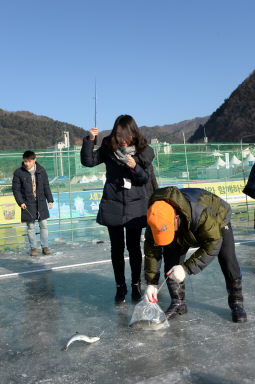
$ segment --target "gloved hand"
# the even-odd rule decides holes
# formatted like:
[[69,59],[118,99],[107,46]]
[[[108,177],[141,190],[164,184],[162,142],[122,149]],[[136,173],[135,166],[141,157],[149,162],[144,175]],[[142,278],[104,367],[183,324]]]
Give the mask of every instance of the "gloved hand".
[[170,269],[166,274],[169,278],[174,280],[178,283],[180,283],[184,281],[186,274],[184,268],[180,265],[176,265]]
[[158,289],[157,288],[155,285],[148,285],[145,292],[145,297],[146,301],[154,303],[158,301],[157,296]]

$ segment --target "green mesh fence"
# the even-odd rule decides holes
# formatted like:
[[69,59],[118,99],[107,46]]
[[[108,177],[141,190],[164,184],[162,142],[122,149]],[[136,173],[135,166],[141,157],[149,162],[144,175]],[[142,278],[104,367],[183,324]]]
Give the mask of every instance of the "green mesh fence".
[[247,178],[253,163],[255,148],[254,144],[247,144],[244,146],[240,144],[223,143],[221,144],[181,144],[169,145],[159,144],[154,146],[156,156],[154,163],[160,182],[184,181],[219,180],[229,180]]
[[[182,187],[188,187],[197,186],[208,189],[224,198],[227,198],[235,211],[239,212],[242,216],[240,223],[253,222],[253,200],[247,200],[242,193],[242,188],[247,180],[252,166],[255,160],[255,143],[222,143],[188,144],[161,144],[153,144],[155,158],[153,163],[156,176],[160,186],[175,185]],[[80,147],[73,147],[60,150],[50,149],[36,150],[37,160],[46,170],[49,177],[51,189],[54,194],[56,211],[54,218],[51,217],[53,227],[52,232],[70,232],[73,241],[73,228],[76,227],[84,238],[84,220],[92,219],[91,223],[95,221],[95,216],[101,196],[105,178],[105,168],[104,164],[91,168],[83,167],[80,162]],[[23,150],[18,152],[12,151],[0,151],[0,237],[1,230],[5,229],[4,238],[9,238],[6,228],[14,229],[21,226],[21,224],[4,221],[3,210],[1,215],[1,209],[8,197],[12,196],[11,183],[14,170],[21,165]],[[83,205],[85,200],[90,207],[91,211],[85,210]],[[16,236],[15,232],[12,236]]]
[[[169,183],[181,181],[221,180],[246,179],[248,176],[255,159],[255,144],[219,143],[215,144],[158,144],[152,145],[155,153],[154,166],[156,175],[159,183]],[[46,168],[49,178],[51,184],[54,189],[57,184],[68,189],[68,184],[70,183],[77,188],[80,183],[84,183],[83,187],[90,187],[92,182],[93,186],[102,187],[103,183],[100,179],[104,178],[105,170],[104,164],[91,168],[83,167],[80,162],[80,147],[74,147],[69,149],[55,150],[37,150],[37,161]],[[7,187],[10,186],[12,177],[14,170],[20,166],[23,152],[0,151],[0,194],[10,192]]]

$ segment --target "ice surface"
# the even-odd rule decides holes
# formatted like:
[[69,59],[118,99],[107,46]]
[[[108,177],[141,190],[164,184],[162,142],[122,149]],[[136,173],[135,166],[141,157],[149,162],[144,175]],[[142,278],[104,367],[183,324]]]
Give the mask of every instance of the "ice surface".
[[[188,313],[170,322],[169,328],[155,332],[142,332],[134,331],[128,327],[134,308],[131,300],[130,273],[128,262],[126,264],[128,291],[125,304],[117,307],[114,304],[115,287],[110,259],[110,243],[83,242],[51,244],[53,254],[49,256],[29,257],[27,248],[21,252],[7,252],[0,255],[0,360],[1,384],[62,383],[60,384],[97,383],[103,384],[124,383],[219,384],[250,384],[255,382],[255,313],[254,290],[255,268],[255,235],[252,230],[236,235],[236,240],[248,241],[237,246],[236,251],[243,273],[243,290],[248,320],[246,324],[234,324],[231,320],[231,314],[227,304],[227,294],[222,274],[216,260],[200,274],[187,279],[186,285]],[[90,336],[97,336],[104,331],[99,342],[94,344],[76,343],[66,352],[61,351],[69,336],[77,332]],[[162,309],[167,309],[170,300],[166,285],[159,293],[159,304]],[[12,273],[17,274],[9,277],[2,276]],[[32,272],[41,269],[45,272]]]

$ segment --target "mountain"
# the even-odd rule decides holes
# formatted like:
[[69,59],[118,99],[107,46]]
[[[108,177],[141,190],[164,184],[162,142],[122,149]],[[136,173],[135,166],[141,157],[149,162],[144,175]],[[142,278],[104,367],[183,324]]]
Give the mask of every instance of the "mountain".
[[58,142],[63,140],[63,131],[69,131],[70,141],[71,146],[76,145],[81,145],[83,137],[88,134],[88,131],[70,124],[57,121],[44,116],[39,116],[26,111],[9,112],[2,109],[0,109],[0,150],[21,149],[31,149],[46,148],[54,145]]
[[[144,126],[139,127],[143,135],[144,135],[150,144],[151,139],[157,138],[160,142],[177,143],[183,143],[183,131],[187,142],[188,140],[201,124],[205,124],[209,117],[198,117],[191,120],[186,120],[178,123],[160,126],[154,126],[150,127]],[[111,130],[104,130],[106,131],[99,132],[98,143],[100,145],[104,137],[110,134]]]
[[156,138],[161,142],[176,143],[183,143],[183,131],[185,136],[185,140],[187,141],[201,124],[205,124],[209,117],[197,117],[191,120],[185,120],[178,123],[168,125],[148,127],[144,126],[140,127],[143,134],[147,139],[150,142],[151,139]]
[[[45,116],[39,116],[27,111],[23,111],[11,112],[0,109],[0,150],[23,149],[41,149],[53,146],[58,142],[63,140],[63,131],[69,131],[70,139],[70,145],[81,145],[83,137],[87,135],[88,131],[73,125],[51,119]],[[187,120],[174,124],[149,127],[145,126],[139,127],[150,144],[151,139],[156,138],[161,142],[176,143],[183,143],[183,133],[184,131],[186,142],[201,124],[205,124],[209,117],[198,117],[191,120]],[[98,142],[99,146],[103,138],[109,134],[111,130],[106,130],[99,133]]]
[[255,142],[255,71],[253,71],[251,75],[241,83],[216,111],[211,116],[205,124],[201,124],[195,132],[190,138],[189,142],[200,142],[204,140],[204,134],[205,132],[209,142],[240,142],[242,138],[244,142]]

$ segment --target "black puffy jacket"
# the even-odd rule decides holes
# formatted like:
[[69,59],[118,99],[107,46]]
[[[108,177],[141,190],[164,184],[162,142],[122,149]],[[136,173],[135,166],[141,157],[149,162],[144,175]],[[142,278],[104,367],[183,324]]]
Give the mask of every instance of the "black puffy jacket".
[[249,176],[248,181],[246,185],[243,190],[243,193],[252,198],[255,199],[255,163],[252,168]]
[[[84,166],[93,167],[101,163],[105,163],[106,167],[106,179],[97,217],[97,222],[102,225],[109,226],[146,227],[147,202],[145,186],[149,179],[148,167],[154,157],[154,153],[152,147],[146,146],[142,153],[133,156],[137,163],[135,169],[133,170],[125,164],[119,161],[112,151],[111,153],[106,145],[107,138],[104,139],[100,148],[94,151],[94,142],[85,137],[83,141],[81,152],[81,162]],[[124,178],[131,180],[131,189],[124,189]],[[142,155],[143,161],[138,159]]]
[[30,174],[25,167],[23,162],[22,166],[15,171],[12,182],[12,188],[14,196],[16,201],[19,206],[24,203],[26,204],[27,210],[22,209],[21,214],[21,222],[30,222],[35,221],[38,217],[42,220],[49,218],[49,213],[46,198],[48,202],[54,202],[49,185],[48,177],[45,169],[36,162],[36,170],[35,174],[36,180],[36,193],[37,199],[35,200],[32,189],[32,179]]
[[147,149],[141,153],[135,155],[134,158],[136,162],[143,166],[147,168],[149,176],[149,178],[145,186],[146,190],[146,195],[148,200],[154,192],[158,189],[158,185],[154,170],[152,163],[152,161],[154,158],[154,152],[152,148],[151,147],[147,147]]

